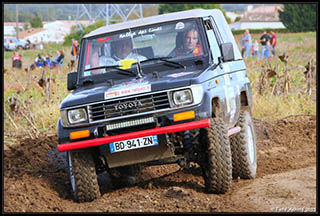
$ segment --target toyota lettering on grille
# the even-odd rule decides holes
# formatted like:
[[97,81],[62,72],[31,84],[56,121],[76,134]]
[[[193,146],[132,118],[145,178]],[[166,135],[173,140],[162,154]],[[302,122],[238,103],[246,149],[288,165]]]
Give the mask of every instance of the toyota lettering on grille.
[[120,110],[131,109],[136,108],[142,105],[143,104],[139,101],[130,101],[128,102],[120,103],[114,106],[115,110],[118,110],[116,111]]

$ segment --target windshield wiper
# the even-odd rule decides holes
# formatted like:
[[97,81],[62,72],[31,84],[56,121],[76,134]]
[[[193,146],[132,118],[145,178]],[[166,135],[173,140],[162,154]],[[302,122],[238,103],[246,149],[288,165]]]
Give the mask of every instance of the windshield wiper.
[[120,74],[126,75],[137,76],[137,74],[136,74],[132,71],[120,68],[120,66],[118,65],[113,65],[109,66],[104,66],[94,67],[89,69],[83,70],[85,71],[89,71],[99,69],[117,69],[120,71],[116,71]]
[[164,62],[173,64],[179,66],[179,68],[186,68],[186,66],[185,66],[180,63],[173,61],[167,60],[173,57],[158,57],[156,58],[152,58],[139,62],[142,63],[153,61],[158,61],[156,60],[162,61]]

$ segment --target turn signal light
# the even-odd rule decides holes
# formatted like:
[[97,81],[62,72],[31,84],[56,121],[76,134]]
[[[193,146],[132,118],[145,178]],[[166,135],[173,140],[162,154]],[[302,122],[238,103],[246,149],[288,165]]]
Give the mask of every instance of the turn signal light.
[[88,137],[90,136],[90,131],[88,130],[83,130],[81,131],[71,132],[70,134],[70,138],[71,140],[76,139],[78,139]]
[[180,121],[184,120],[191,119],[195,118],[195,111],[191,110],[193,111],[190,111],[179,113],[173,115],[174,121]]

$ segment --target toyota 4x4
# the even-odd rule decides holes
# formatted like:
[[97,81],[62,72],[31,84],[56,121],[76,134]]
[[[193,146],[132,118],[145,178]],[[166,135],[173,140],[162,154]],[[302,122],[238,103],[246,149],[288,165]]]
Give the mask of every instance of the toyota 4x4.
[[[75,90],[63,100],[60,107],[61,117],[58,121],[59,152],[66,151],[70,180],[75,200],[82,202],[91,201],[101,196],[97,176],[103,172],[108,172],[111,177],[119,180],[129,173],[134,176],[140,167],[170,163],[177,163],[184,168],[190,167],[190,163],[201,166],[206,192],[225,193],[231,188],[233,178],[255,178],[257,163],[256,154],[256,138],[252,117],[252,94],[249,80],[246,74],[246,68],[234,38],[221,10],[210,10],[196,9],[140,19],[102,27],[84,36],[81,42],[81,50],[77,72],[68,73],[68,90]],[[178,55],[172,55],[173,51],[182,49],[185,44],[187,33],[191,29],[198,32],[193,39],[197,43],[192,53],[175,52]],[[127,44],[125,48],[132,49],[132,53],[123,59],[114,58],[115,54],[123,49],[116,45],[128,39],[131,44]]]

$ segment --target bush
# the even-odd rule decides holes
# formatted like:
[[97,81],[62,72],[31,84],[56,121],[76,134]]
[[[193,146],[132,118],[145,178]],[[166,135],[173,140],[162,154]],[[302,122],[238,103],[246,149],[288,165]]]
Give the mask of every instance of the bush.
[[83,31],[81,30],[77,31],[73,30],[72,33],[71,33],[64,38],[64,42],[63,45],[66,46],[71,46],[72,42],[72,39],[75,39],[80,43],[84,35],[88,34],[89,33],[94,30],[103,26],[105,26],[105,21],[103,20],[99,20],[101,21],[98,21],[93,24],[86,27],[82,25],[81,24]]
[[35,17],[31,19],[30,24],[32,28],[42,28],[43,26],[43,25],[42,21],[40,17]]

